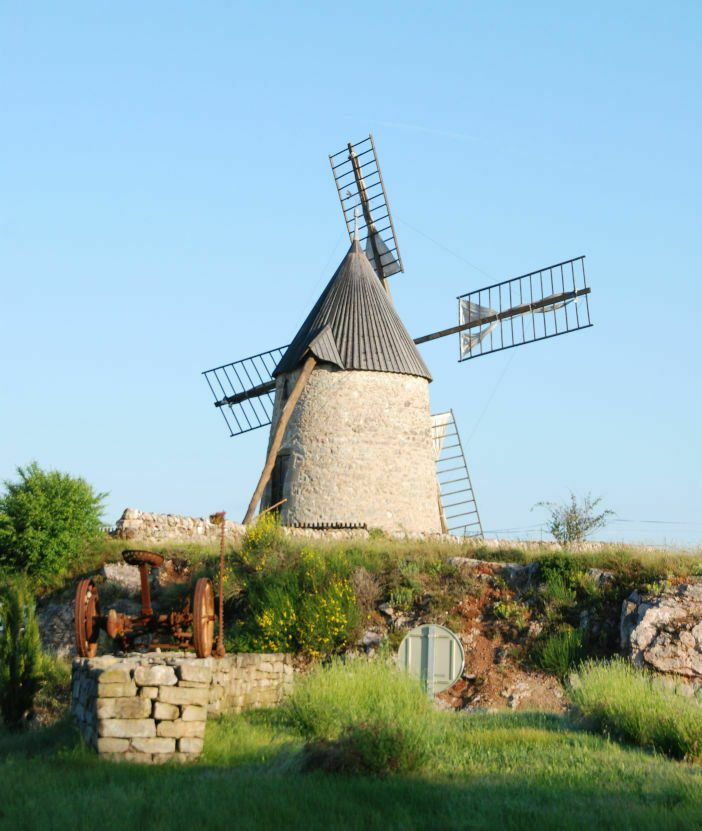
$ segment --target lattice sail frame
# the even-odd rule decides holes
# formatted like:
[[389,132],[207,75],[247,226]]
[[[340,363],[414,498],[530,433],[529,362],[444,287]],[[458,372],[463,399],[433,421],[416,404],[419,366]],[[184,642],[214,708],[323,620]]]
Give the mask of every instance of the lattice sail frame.
[[[360,208],[358,219],[358,237],[373,267],[381,278],[404,271],[387,198],[372,135],[354,144],[350,142],[343,150],[329,156],[331,166],[350,240],[354,239],[355,209]],[[382,274],[376,262],[376,252],[382,268]]]
[[584,265],[584,256],[580,256],[458,297],[459,311],[459,325],[454,331],[459,331],[459,361],[465,361],[482,355],[564,334],[591,326],[588,297],[590,290],[587,286]]
[[[442,413],[432,414],[432,440],[439,492],[439,503],[443,523],[451,534],[467,537],[483,538],[483,530],[465,457],[453,410]],[[457,508],[458,513],[446,513]]]
[[288,347],[284,346],[202,372],[215,399],[215,406],[220,409],[232,437],[272,424],[275,384],[272,373]]

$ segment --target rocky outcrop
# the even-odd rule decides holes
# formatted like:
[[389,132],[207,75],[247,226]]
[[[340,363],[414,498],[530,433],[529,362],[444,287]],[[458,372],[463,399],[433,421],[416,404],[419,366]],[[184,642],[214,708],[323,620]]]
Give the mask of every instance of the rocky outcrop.
[[61,659],[75,654],[74,603],[71,601],[66,603],[52,602],[37,611],[37,622],[43,649],[52,653]]
[[702,683],[702,582],[667,586],[654,594],[644,594],[636,590],[623,602],[620,625],[621,650],[631,658],[634,663],[662,673],[670,673],[689,678]]

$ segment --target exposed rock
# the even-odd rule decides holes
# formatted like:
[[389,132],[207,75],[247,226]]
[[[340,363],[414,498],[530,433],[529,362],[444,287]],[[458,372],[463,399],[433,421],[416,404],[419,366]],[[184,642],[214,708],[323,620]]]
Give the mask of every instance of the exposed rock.
[[50,603],[42,610],[37,612],[37,620],[43,649],[53,653],[60,657],[67,657],[75,654],[74,607],[73,601],[66,603]]
[[462,568],[468,568],[476,570],[479,579],[488,580],[492,574],[497,574],[503,578],[512,589],[523,588],[535,580],[538,573],[539,563],[535,560],[528,564],[493,562],[484,561],[466,557],[457,556],[448,558],[447,562],[451,565]]
[[136,592],[140,591],[140,575],[138,567],[124,563],[105,563],[100,570],[103,575],[106,583],[112,583],[117,585],[132,592]]
[[588,568],[587,573],[597,584],[599,588],[604,588],[615,579],[615,573],[611,571],[595,568]]
[[659,672],[676,674],[697,679],[702,678],[702,582],[667,587],[656,594],[643,595],[636,590],[623,602],[620,625],[621,648],[638,666],[647,666]]
[[367,651],[378,647],[382,639],[382,635],[372,630],[366,630],[364,633],[358,645]]
[[512,589],[516,589],[523,588],[535,581],[539,568],[539,562],[535,560],[530,563],[525,565],[510,563],[503,564],[498,573],[501,575]]

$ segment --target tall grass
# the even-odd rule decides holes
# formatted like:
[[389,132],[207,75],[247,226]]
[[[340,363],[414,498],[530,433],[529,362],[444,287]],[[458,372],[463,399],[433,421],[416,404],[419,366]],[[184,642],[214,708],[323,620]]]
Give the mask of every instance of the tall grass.
[[383,776],[390,773],[406,773],[421,767],[428,756],[432,742],[436,720],[429,701],[417,682],[412,680],[388,662],[357,659],[346,663],[338,660],[325,667],[319,667],[298,682],[284,710],[288,723],[308,740],[303,753],[303,769]]
[[431,704],[418,683],[396,669],[392,664],[358,658],[344,662],[339,658],[324,666],[318,667],[307,675],[298,679],[291,695],[283,707],[284,714],[290,724],[306,738],[332,740],[339,738],[349,726],[378,721],[405,725],[412,732],[420,733],[426,730],[433,715]]
[[702,703],[694,698],[682,695],[662,685],[661,681],[648,672],[638,669],[628,662],[618,658],[608,662],[588,662],[580,668],[577,681],[569,693],[572,703],[589,725],[598,731],[643,747],[655,749],[675,758],[702,761]]

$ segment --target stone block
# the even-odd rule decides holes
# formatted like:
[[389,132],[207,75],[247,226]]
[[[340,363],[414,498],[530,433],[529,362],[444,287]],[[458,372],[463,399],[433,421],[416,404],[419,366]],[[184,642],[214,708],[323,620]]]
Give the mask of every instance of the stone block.
[[178,676],[182,682],[196,682],[209,685],[212,677],[212,668],[209,664],[197,659],[193,659],[192,661],[184,662],[177,667]]
[[144,698],[134,696],[130,697],[101,698],[96,701],[96,714],[99,719],[143,719],[151,716],[151,700]]
[[207,709],[205,706],[199,706],[187,705],[183,707],[182,714],[182,720],[186,722],[195,721],[206,721]]
[[127,752],[130,743],[129,739],[123,738],[104,737],[97,739],[97,750],[99,754],[111,753],[109,754]]
[[167,686],[159,688],[158,700],[167,703],[181,705],[189,705],[204,706],[208,703],[209,693],[209,688],[188,688]]
[[118,758],[125,761],[136,763],[149,764],[153,762],[151,753],[146,753],[135,751],[129,751]]
[[152,737],[150,738],[133,738],[131,744],[132,749],[139,752],[148,753],[169,754],[175,752],[175,738]]
[[156,735],[156,723],[151,719],[98,719],[98,733],[100,737],[114,737],[121,738],[144,737],[152,737]]
[[176,705],[156,701],[154,703],[153,718],[159,721],[162,720],[173,720],[178,718],[180,714],[180,708]]
[[144,698],[153,699],[157,698],[158,694],[158,687],[154,686],[143,686],[139,688],[139,695]]
[[202,752],[203,744],[203,739],[191,737],[183,737],[178,740],[178,749],[180,753],[198,754]]
[[156,730],[158,736],[171,738],[196,737],[200,738],[204,736],[205,726],[205,722],[183,722],[181,719],[173,721],[162,721],[157,725]]
[[119,697],[126,697],[135,696],[137,692],[137,687],[132,680],[128,683],[102,683],[98,684],[97,692],[98,698]]
[[205,688],[210,689],[210,682],[180,681],[178,686],[181,688],[197,688],[201,689]]
[[136,668],[134,672],[134,680],[140,686],[168,686],[175,685],[178,679],[173,667],[155,664],[153,665],[143,665]]
[[131,679],[131,667],[125,662],[121,662],[115,664],[101,672],[98,680],[100,684],[125,683],[129,683]]

